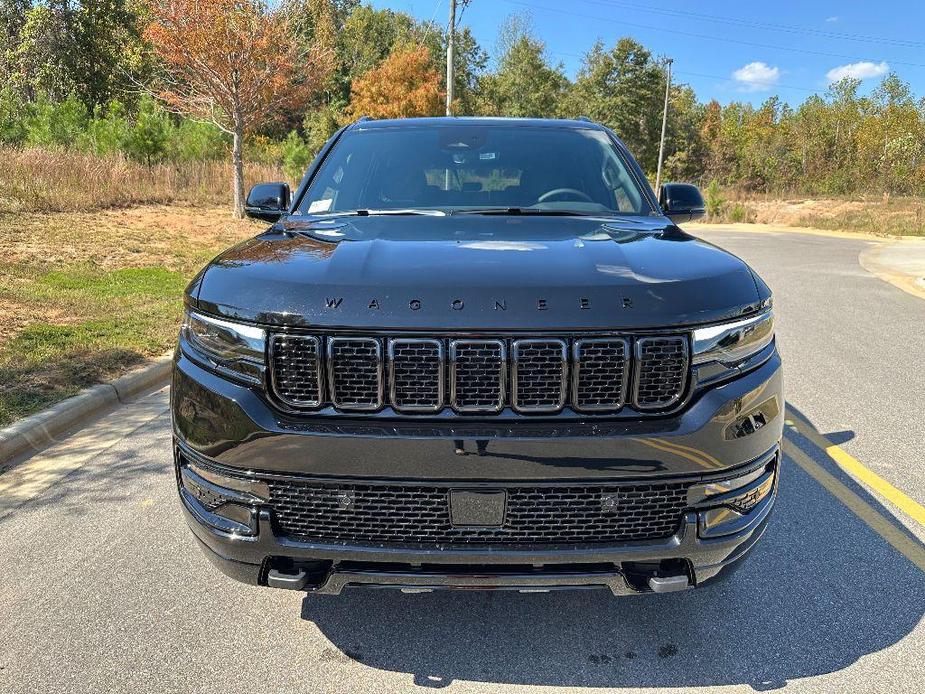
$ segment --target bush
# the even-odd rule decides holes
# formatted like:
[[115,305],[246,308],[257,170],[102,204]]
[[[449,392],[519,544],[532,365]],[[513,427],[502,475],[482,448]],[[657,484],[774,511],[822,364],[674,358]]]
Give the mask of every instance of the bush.
[[709,218],[718,218],[722,213],[726,201],[721,192],[719,184],[715,179],[710,181],[705,191],[705,202],[707,214]]
[[15,144],[20,144],[26,139],[26,106],[23,101],[8,85],[0,89],[0,143]]
[[126,116],[126,108],[121,102],[114,100],[104,109],[98,107],[95,111],[94,116],[88,122],[85,130],[77,140],[77,147],[82,151],[102,156],[123,152],[129,135],[130,124]]
[[172,133],[169,145],[169,159],[178,162],[187,162],[218,159],[227,157],[229,142],[229,137],[214,125],[184,119]]
[[154,163],[162,160],[166,154],[168,141],[173,128],[166,114],[154,101],[151,97],[145,96],[140,100],[134,124],[127,133],[123,150],[132,159],[143,162],[150,166]]
[[313,153],[308,145],[295,131],[291,131],[283,142],[283,152],[282,163],[284,171],[289,180],[296,181],[300,181],[304,175],[313,157]]
[[726,215],[726,217],[729,222],[735,223],[754,222],[757,216],[755,212],[741,202],[734,202]]
[[25,141],[28,146],[69,147],[74,145],[85,130],[88,119],[87,107],[72,93],[65,100],[55,103],[42,96],[33,104],[25,120]]

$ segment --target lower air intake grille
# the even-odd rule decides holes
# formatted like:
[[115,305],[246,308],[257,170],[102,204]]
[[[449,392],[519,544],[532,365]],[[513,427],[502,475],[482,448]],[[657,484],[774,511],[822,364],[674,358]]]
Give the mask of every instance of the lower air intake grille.
[[656,409],[666,407],[679,400],[684,392],[688,367],[688,346],[686,338],[678,336],[650,337],[639,338],[636,342],[637,361],[636,372],[635,405],[640,409]]
[[449,487],[305,483],[274,480],[269,482],[277,529],[283,534],[297,540],[309,542],[419,544],[460,544],[551,545],[575,543],[610,543],[623,541],[664,539],[674,534],[679,526],[686,503],[688,483],[640,484],[613,486],[516,487],[507,488],[507,513],[502,527],[455,527],[451,525],[448,505]]

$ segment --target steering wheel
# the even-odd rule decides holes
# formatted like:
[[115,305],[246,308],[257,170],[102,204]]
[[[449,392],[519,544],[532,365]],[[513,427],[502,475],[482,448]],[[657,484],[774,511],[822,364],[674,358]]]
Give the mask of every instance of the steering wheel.
[[587,194],[579,190],[572,188],[558,188],[546,192],[537,199],[537,203],[546,202],[551,198],[567,194],[571,194],[571,199],[577,199],[592,203],[593,201]]

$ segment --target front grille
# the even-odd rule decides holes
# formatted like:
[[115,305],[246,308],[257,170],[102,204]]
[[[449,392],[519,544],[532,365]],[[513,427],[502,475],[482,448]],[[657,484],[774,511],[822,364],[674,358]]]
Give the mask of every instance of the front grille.
[[444,400],[444,364],[442,343],[438,340],[422,339],[392,339],[389,344],[389,364],[391,383],[390,395],[392,404],[400,411],[421,412],[436,411],[442,408]]
[[525,412],[547,412],[560,410],[565,404],[567,376],[567,346],[563,340],[526,339],[514,341],[512,352],[513,363],[512,370],[512,401],[515,409]]
[[506,365],[505,344],[499,340],[453,340],[450,345],[451,395],[453,405],[459,412],[496,412],[501,410],[504,404]]
[[288,404],[296,406],[317,406],[322,402],[320,366],[320,341],[316,337],[279,334],[273,336],[270,345],[271,354],[274,366],[272,374],[274,388],[279,397]]
[[270,384],[279,401],[292,408],[316,408],[328,404],[342,411],[375,411],[387,404],[402,414],[435,414],[449,406],[459,413],[496,414],[508,406],[523,415],[555,413],[568,406],[582,413],[617,413],[629,402],[637,411],[652,412],[670,409],[682,400],[689,380],[689,338],[685,335],[653,335],[649,336],[486,338],[308,336],[297,334],[272,334],[270,344]]
[[382,360],[381,345],[378,340],[371,338],[347,338],[335,337],[328,340],[328,367],[332,402],[337,407],[348,409],[376,409],[382,405]]
[[575,368],[573,401],[577,409],[588,411],[620,409],[625,401],[629,362],[627,341],[623,339],[597,338],[577,340],[574,347],[574,358]]
[[655,409],[667,407],[680,399],[683,393],[687,375],[688,363],[688,344],[686,338],[679,336],[649,337],[641,338],[636,342],[637,358],[636,371],[635,404],[639,409]]
[[455,527],[451,525],[448,504],[450,487],[318,483],[273,480],[269,482],[277,529],[280,533],[296,540],[308,542],[416,544],[543,545],[602,543],[664,539],[674,534],[679,526],[686,503],[688,483],[634,484],[608,486],[508,487],[505,525],[498,527]]

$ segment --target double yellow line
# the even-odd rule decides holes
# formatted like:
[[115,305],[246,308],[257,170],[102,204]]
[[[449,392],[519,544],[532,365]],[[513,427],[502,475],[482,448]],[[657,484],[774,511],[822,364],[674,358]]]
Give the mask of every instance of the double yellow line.
[[[899,528],[850,488],[812,459],[789,439],[785,438],[783,444],[784,453],[825,488],[874,531],[925,573],[925,547],[913,537]],[[861,484],[876,492],[908,516],[925,527],[925,507],[866,467],[858,460],[820,434],[810,423],[788,410],[786,422],[787,427],[797,432],[823,451],[846,473]]]

